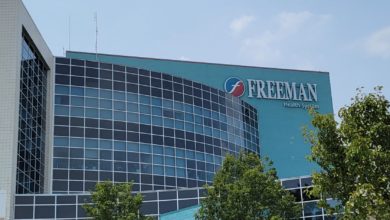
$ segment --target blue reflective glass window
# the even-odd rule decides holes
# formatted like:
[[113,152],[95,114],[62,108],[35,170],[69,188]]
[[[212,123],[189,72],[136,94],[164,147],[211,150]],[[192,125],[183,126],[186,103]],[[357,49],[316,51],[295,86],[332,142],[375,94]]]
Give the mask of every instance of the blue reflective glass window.
[[206,154],[206,161],[212,163],[214,162],[214,158],[213,155],[209,154]]
[[152,165],[148,164],[141,164],[141,172],[143,173],[152,174]]
[[176,156],[179,157],[185,158],[185,150],[181,149],[176,149]]
[[145,154],[141,153],[140,156],[140,158],[141,162],[146,163],[150,163],[151,165],[152,161],[152,158],[150,154]]
[[194,110],[195,114],[202,115],[202,108],[198,107],[199,106],[194,106]]
[[84,88],[80,87],[71,87],[71,94],[73,95],[84,96]]
[[187,113],[185,113],[185,121],[190,122],[194,122],[193,114]]
[[88,107],[92,107],[97,108],[98,106],[98,99],[96,98],[86,98],[85,103],[86,106]]
[[84,145],[84,139],[80,138],[70,138],[70,147],[83,147]]
[[175,121],[175,128],[178,129],[184,130],[184,122],[180,121]]
[[55,114],[58,115],[67,115],[68,117],[69,113],[69,107],[67,106],[60,106],[56,105],[55,108]]
[[216,164],[220,165],[222,162],[222,158],[220,156],[216,156],[214,157],[215,161],[215,165]]
[[175,156],[175,152],[174,148],[170,147],[166,147],[164,148],[165,152],[165,155]]
[[204,171],[197,171],[197,173],[198,179],[202,180],[206,180],[206,175]]
[[153,153],[156,154],[163,154],[163,146],[158,145],[154,145],[153,148]]
[[110,110],[100,110],[100,118],[105,119],[112,119],[112,111]]
[[93,97],[98,97],[99,93],[99,90],[98,89],[90,88],[86,88],[85,90],[86,96]]
[[152,151],[151,145],[147,144],[140,144],[140,152],[149,153],[153,152]]
[[55,137],[54,140],[54,145],[57,146],[68,146],[69,144],[69,139],[67,138],[59,137]]
[[60,95],[56,95],[55,98],[55,104],[64,105],[69,105],[69,96]]
[[132,122],[139,122],[139,117],[138,113],[127,113],[127,121]]
[[204,153],[198,152],[196,152],[196,159],[200,161],[205,161],[205,158]]
[[211,111],[207,109],[203,109],[203,115],[206,117],[211,118]]
[[212,118],[218,121],[219,121],[219,113],[214,111],[212,111]]
[[162,108],[158,107],[152,107],[152,115],[158,116],[162,116]]
[[114,141],[114,149],[117,150],[125,151],[126,149],[126,142],[122,141]]
[[83,117],[84,115],[84,109],[81,107],[71,107],[71,116],[76,116]]
[[182,110],[183,112],[184,109],[184,107],[183,103],[178,102],[174,102],[174,109],[177,110]]
[[126,163],[122,162],[115,162],[114,165],[114,171],[120,171],[125,172],[126,170]]
[[68,168],[68,159],[62,159],[54,158],[53,163],[53,167],[56,168]]
[[114,109],[117,110],[125,111],[126,110],[126,106],[125,102],[117,101],[115,101],[114,104]]
[[119,121],[125,121],[126,119],[126,114],[125,112],[115,111],[114,114],[114,120]]
[[193,106],[188,104],[185,104],[184,108],[185,106],[184,110],[185,108],[185,112],[189,113],[193,113]]
[[98,159],[98,151],[96,150],[90,149],[86,149],[85,152],[85,158],[94,159]]
[[128,163],[128,172],[133,172],[138,173],[140,171],[139,164],[137,163]]
[[94,118],[98,118],[98,111],[99,113],[98,109],[92,108],[87,108],[86,107],[85,112],[86,117]]
[[85,139],[85,148],[98,148],[98,140],[96,139]]
[[151,116],[149,115],[140,114],[140,123],[145,124],[151,124]]
[[186,170],[182,168],[176,168],[178,178],[179,177],[185,178],[186,176]]
[[127,101],[129,102],[133,102],[138,103],[138,94],[131,93],[127,93]]
[[112,91],[110,90],[100,90],[100,96],[101,98],[112,99]]
[[162,126],[163,124],[163,119],[161,117],[153,116],[152,117],[152,124],[155,125]]
[[195,125],[195,132],[201,134],[203,133],[203,129],[202,125]]
[[85,160],[85,168],[88,170],[98,170],[98,160]]
[[125,96],[126,97],[124,92],[116,91],[114,91],[114,99],[119,100],[125,100]]
[[100,99],[100,108],[112,109],[112,100],[102,99]]
[[170,100],[164,99],[163,102],[163,107],[166,108],[172,109],[173,107],[173,102]]
[[150,114],[151,112],[150,106],[146,105],[140,105],[140,112],[146,114]]
[[138,104],[136,103],[127,103],[127,111],[130,112],[138,112]]
[[127,151],[134,152],[139,152],[139,144],[137,143],[132,142],[128,142],[127,145]]
[[203,122],[203,117],[199,116],[200,115],[195,115],[195,123],[200,124],[204,123]]
[[110,161],[100,161],[100,170],[104,170],[108,171],[112,170],[112,162]]
[[204,129],[204,134],[210,136],[212,136],[212,129],[209,127],[205,126]]
[[165,167],[161,166],[154,165],[153,168],[153,173],[157,175],[164,175],[164,168]]
[[84,167],[84,161],[80,159],[70,159],[70,168],[73,169],[83,169]]
[[174,128],[174,120],[173,119],[165,118],[164,119],[164,125],[165,127]]
[[173,157],[165,156],[165,163],[166,165],[175,166],[175,158]]
[[71,99],[71,105],[76,106],[84,106],[84,98],[82,97],[78,97],[72,96]]
[[150,105],[150,97],[149,96],[141,95],[140,94],[139,99],[141,101],[138,101],[142,104]]
[[187,131],[194,132],[194,125],[191,123],[185,123],[185,130]]
[[184,159],[181,159],[177,158],[176,161],[176,165],[179,167],[185,167],[185,165],[186,163]]
[[184,113],[179,111],[175,111],[174,114],[175,119],[182,120],[184,120]]
[[220,130],[216,129],[213,129],[213,136],[217,138],[221,137],[220,136]]
[[175,168],[171,167],[165,167],[165,171],[167,176],[175,176]]
[[193,159],[195,159],[195,155],[194,151],[188,150],[186,150],[186,158]]
[[214,168],[214,164],[206,163],[206,170],[210,172],[215,172]]
[[228,139],[228,136],[227,132],[222,131],[221,134],[221,139],[226,140]]
[[161,107],[162,106],[162,102],[161,98],[158,98],[152,97],[152,105]]
[[214,177],[214,174],[212,173],[206,172],[207,181],[212,182]]
[[158,155],[154,155],[153,158],[153,164],[163,165],[164,164],[164,160],[163,156]]
[[227,116],[223,114],[220,114],[220,119],[221,121],[226,122],[227,120]]
[[56,85],[55,89],[55,93],[60,94],[69,94],[70,91],[69,86],[66,86]]
[[100,140],[100,149],[112,149],[112,141],[110,140]]

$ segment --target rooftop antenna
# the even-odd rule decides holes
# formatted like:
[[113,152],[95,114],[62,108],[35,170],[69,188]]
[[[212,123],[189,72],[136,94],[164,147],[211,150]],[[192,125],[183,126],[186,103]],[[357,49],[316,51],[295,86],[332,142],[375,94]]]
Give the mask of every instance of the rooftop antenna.
[[68,21],[68,49],[70,52],[71,48],[71,18],[69,14]]
[[94,15],[95,27],[96,27],[95,38],[96,39],[95,42],[95,48],[96,62],[98,59],[98,22],[97,13],[96,11]]

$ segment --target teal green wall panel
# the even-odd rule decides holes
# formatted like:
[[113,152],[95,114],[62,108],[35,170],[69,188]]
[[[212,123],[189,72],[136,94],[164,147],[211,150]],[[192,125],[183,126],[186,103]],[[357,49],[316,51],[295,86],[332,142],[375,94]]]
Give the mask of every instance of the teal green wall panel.
[[175,211],[160,215],[160,220],[194,220],[195,218],[195,213],[198,211],[199,207],[200,206],[194,206],[192,207],[186,208]]

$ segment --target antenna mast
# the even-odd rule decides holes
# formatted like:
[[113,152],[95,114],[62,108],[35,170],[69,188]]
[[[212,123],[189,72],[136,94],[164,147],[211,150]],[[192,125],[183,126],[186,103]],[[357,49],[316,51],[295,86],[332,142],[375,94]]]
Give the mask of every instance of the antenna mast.
[[98,59],[98,23],[97,12],[95,12],[94,18],[96,30],[95,35],[95,48],[96,62]]
[[71,18],[69,14],[68,21],[68,49],[70,52],[71,48]]

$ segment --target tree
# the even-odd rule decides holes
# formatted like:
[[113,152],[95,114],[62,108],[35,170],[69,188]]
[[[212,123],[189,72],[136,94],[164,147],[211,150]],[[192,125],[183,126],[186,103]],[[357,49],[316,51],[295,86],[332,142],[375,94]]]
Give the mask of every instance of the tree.
[[231,155],[227,155],[220,170],[216,174],[213,182],[213,186],[205,186],[207,193],[207,197],[202,200],[200,209],[196,215],[196,219],[209,220],[207,219],[218,220],[233,220],[240,219],[244,220],[265,219],[286,219],[299,217],[300,211],[300,207],[295,204],[293,195],[283,189],[277,178],[275,169],[271,167],[272,163],[265,159],[265,163],[255,154],[251,153],[247,154],[241,152],[237,158]]
[[[313,175],[314,188],[312,194],[318,196],[323,195],[320,204],[330,212],[343,212],[342,219],[390,219],[390,123],[389,102],[381,93],[381,87],[376,87],[374,93],[364,94],[360,88],[351,105],[341,108],[339,112],[340,122],[336,122],[332,114],[323,115],[312,111],[313,116],[312,123],[315,129],[305,133],[312,146],[312,152],[309,159],[317,163],[322,169]],[[335,198],[341,203],[333,208],[327,204],[325,198]]]
[[143,200],[141,195],[139,194],[133,196],[131,192],[132,192],[132,183],[113,183],[108,181],[104,181],[106,182],[96,183],[95,190],[91,192],[91,196],[92,204],[85,204],[83,207],[87,214],[97,220],[132,220],[151,219],[153,218],[146,217],[141,214],[139,210]]

